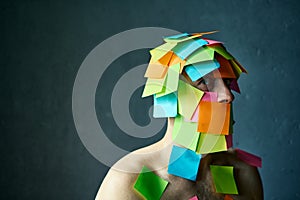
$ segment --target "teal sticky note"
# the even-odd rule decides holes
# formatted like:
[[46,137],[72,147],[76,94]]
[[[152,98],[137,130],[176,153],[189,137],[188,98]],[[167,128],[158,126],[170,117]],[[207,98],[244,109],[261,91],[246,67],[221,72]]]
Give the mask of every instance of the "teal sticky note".
[[220,65],[218,61],[217,60],[213,60],[211,61],[207,61],[201,62],[186,66],[185,69],[185,71],[192,81],[195,81],[209,73],[216,69],[220,67]]
[[196,38],[190,40],[178,43],[172,50],[175,54],[183,60],[185,59],[195,51],[204,45],[206,45],[208,42],[202,39]]
[[202,156],[191,150],[187,149],[177,146],[174,145],[172,149],[168,167],[168,173],[177,176],[194,181],[196,180],[199,166],[201,157]]
[[168,183],[167,181],[161,178],[144,166],[141,171],[134,185],[134,189],[146,199],[149,200],[159,200],[161,197]]
[[154,99],[154,103],[153,116],[155,118],[176,117],[177,115],[177,92],[174,92],[160,97],[156,97],[156,95],[153,95]]
[[238,192],[236,184],[234,179],[233,170],[233,166],[224,166],[210,165],[210,168],[214,182],[216,190],[216,192],[226,194],[238,194]]

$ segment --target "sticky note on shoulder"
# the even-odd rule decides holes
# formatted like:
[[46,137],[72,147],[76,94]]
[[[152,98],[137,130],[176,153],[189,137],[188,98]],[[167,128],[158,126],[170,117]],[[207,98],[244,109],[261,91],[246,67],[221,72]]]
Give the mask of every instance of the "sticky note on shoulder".
[[216,190],[216,192],[226,194],[238,194],[238,192],[234,177],[233,172],[233,166],[226,166],[210,165],[210,169],[212,174],[213,179]]
[[141,171],[134,185],[134,190],[136,191],[146,199],[149,200],[159,200],[167,186],[168,182],[158,176],[153,172],[145,166],[144,166]]
[[174,145],[172,149],[171,155],[170,157],[168,169],[168,173],[177,176],[194,181],[196,180],[199,166],[201,157],[202,156],[191,150],[187,149],[177,146]]

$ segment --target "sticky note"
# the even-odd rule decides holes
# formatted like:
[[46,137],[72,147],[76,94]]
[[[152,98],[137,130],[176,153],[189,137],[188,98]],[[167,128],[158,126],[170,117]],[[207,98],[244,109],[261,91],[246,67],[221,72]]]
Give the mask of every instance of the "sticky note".
[[221,44],[223,44],[223,42],[212,40],[204,38],[202,38],[208,42],[207,46],[208,45]]
[[150,50],[151,58],[153,61],[157,61],[159,59],[163,56],[173,48],[176,46],[176,42],[175,44],[169,43],[165,43],[159,46],[154,49]]
[[215,153],[213,152],[227,151],[227,145],[225,135],[221,135],[201,133],[200,136],[199,141],[196,152],[202,154]]
[[177,176],[194,181],[196,180],[197,175],[200,162],[201,156],[200,154],[196,154],[194,151],[176,146],[174,145],[172,149],[171,155],[170,157],[168,169],[168,173]]
[[220,64],[220,66],[216,72],[218,73],[214,73],[214,77],[217,78],[228,78],[233,79],[237,78],[237,77],[234,72],[230,63],[230,62],[220,55],[219,54],[215,54],[215,57]]
[[149,63],[146,71],[144,77],[155,79],[162,79],[166,74],[168,70],[168,67],[166,67],[161,64],[157,62],[155,62],[151,60],[150,59],[150,63]]
[[196,63],[191,65],[187,65],[185,68],[185,71],[189,77],[192,81],[195,81],[209,73],[218,68],[219,68],[220,64],[215,60],[211,61],[207,61]]
[[145,166],[144,166],[141,171],[135,183],[134,184],[134,189],[146,199],[149,200],[159,200],[167,186],[168,182],[165,180],[156,175],[155,173],[151,171]]
[[154,101],[153,117],[156,118],[175,117],[177,114],[177,93],[172,93],[156,98],[156,95],[153,95]]
[[174,125],[172,133],[172,138],[174,142],[183,146],[194,151],[196,151],[198,143],[199,137],[200,137],[200,133],[197,132],[197,123],[194,123],[186,122],[182,116],[181,115],[177,115],[174,122]]
[[165,66],[169,66],[169,63],[173,54],[174,53],[170,51],[168,52],[158,60],[158,62]]
[[230,194],[238,194],[238,192],[235,181],[233,173],[233,166],[224,166],[210,165],[210,169],[212,174],[213,179],[216,190],[217,193]]
[[180,67],[180,63],[178,63],[172,66],[168,67],[167,77],[166,78],[162,91],[158,93],[156,93],[156,96],[157,98],[173,92],[177,91],[178,86],[179,74]]
[[169,67],[170,66],[180,63],[180,71],[179,69],[180,74],[181,74],[186,62],[187,61],[183,60],[180,58],[174,53],[173,52],[171,59],[169,63]]
[[208,43],[205,40],[197,38],[194,38],[194,39],[186,41],[179,43],[173,48],[172,49],[173,52],[182,59],[185,59],[191,54],[199,48]]
[[200,90],[181,80],[179,80],[178,87],[178,112],[183,116],[188,119],[190,119],[191,118],[201,99],[204,93]]
[[227,135],[229,134],[230,122],[230,106],[231,104],[224,103],[212,102],[200,101],[199,112],[198,128],[198,132],[201,132],[215,134],[220,134]]
[[207,47],[212,49],[219,54],[228,60],[234,59],[233,58],[233,56],[229,53],[228,53],[223,45],[219,44],[213,44],[215,45],[211,45],[207,46]]
[[231,148],[232,146],[233,148],[233,139],[232,134],[228,134],[230,135],[225,135],[227,149]]
[[146,97],[162,91],[166,77],[166,76],[160,79],[148,78],[144,87],[144,91],[143,92],[142,97]]
[[198,200],[198,198],[199,197],[195,196],[189,199],[190,200]]
[[211,49],[204,46],[200,48],[190,55],[186,60],[186,65],[192,64],[205,61],[212,60],[214,59],[214,51]]
[[262,160],[261,158],[257,156],[247,152],[239,149],[235,149],[237,157],[241,160],[248,164],[252,166],[258,167],[262,167]]

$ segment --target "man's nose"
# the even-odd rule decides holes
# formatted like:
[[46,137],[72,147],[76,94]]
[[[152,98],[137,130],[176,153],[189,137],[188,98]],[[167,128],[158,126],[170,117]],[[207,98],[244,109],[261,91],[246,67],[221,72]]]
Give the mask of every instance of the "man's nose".
[[227,85],[224,83],[223,79],[219,78],[220,79],[216,79],[215,82],[214,86],[213,91],[217,93],[218,99],[217,99],[219,103],[231,103],[234,99],[234,97]]

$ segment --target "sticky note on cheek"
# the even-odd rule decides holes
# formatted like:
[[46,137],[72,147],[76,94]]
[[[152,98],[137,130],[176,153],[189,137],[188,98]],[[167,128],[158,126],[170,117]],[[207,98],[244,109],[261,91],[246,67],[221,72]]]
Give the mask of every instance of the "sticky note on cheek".
[[200,101],[199,111],[198,128],[198,132],[201,132],[215,134],[220,134],[227,135],[229,134],[230,124],[230,110],[231,104],[224,103],[210,102]]

